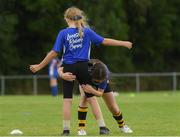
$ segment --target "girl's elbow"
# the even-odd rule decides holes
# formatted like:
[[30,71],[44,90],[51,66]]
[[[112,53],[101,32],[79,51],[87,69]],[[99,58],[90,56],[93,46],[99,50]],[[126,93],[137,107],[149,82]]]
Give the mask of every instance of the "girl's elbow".
[[108,45],[108,39],[106,38],[105,37],[102,43],[104,45]]
[[59,54],[55,51],[53,50],[52,49],[51,54],[54,58],[55,57]]

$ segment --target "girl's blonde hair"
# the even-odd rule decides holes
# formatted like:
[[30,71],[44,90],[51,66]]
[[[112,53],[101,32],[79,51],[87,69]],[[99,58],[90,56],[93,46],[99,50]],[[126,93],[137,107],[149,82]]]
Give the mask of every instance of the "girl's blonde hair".
[[75,22],[75,25],[78,29],[79,35],[82,39],[83,33],[83,27],[88,26],[86,17],[83,11],[76,7],[71,7],[67,9],[64,14],[64,18],[69,19]]

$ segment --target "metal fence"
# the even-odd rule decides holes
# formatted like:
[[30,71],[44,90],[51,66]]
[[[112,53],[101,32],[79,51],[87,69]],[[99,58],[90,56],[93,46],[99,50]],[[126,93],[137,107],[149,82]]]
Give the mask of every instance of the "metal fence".
[[170,89],[169,90],[175,91],[179,90],[177,89],[178,85],[177,84],[178,76],[180,76],[180,72],[170,72],[166,73],[113,73],[111,74],[113,78],[114,77],[130,77],[135,79],[135,91],[138,93],[142,90],[140,89],[141,85],[141,78],[146,77],[171,77],[172,79],[171,85],[172,85]]
[[[131,80],[135,80],[135,89],[132,89],[132,91],[136,91],[138,94],[141,90],[141,79],[145,77],[168,77],[172,78],[171,88],[169,90],[177,91],[178,85],[177,86],[178,76],[180,76],[180,72],[169,72],[167,73],[111,73],[111,76],[114,78],[131,78]],[[7,89],[6,85],[6,81],[9,80],[27,80],[27,79],[32,81],[32,87],[33,95],[37,95],[39,91],[38,92],[39,79],[49,79],[48,75],[23,75],[19,76],[14,75],[16,76],[0,76],[1,84],[1,95],[5,95],[6,93],[6,89]]]
[[37,95],[38,93],[38,80],[41,79],[49,79],[49,76],[47,75],[15,75],[13,76],[2,76],[0,77],[1,79],[1,95],[5,95],[6,93],[6,81],[9,80],[32,80],[32,87],[33,95]]

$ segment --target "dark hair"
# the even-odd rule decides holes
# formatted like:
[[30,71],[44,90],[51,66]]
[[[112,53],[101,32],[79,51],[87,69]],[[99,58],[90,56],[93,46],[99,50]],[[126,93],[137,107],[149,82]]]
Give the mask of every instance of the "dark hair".
[[107,76],[107,71],[106,67],[103,63],[99,62],[97,63],[95,63],[92,68],[92,79],[99,80],[105,80]]

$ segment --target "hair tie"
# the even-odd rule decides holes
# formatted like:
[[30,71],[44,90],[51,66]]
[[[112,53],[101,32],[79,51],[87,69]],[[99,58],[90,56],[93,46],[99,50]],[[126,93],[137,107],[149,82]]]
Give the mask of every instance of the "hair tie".
[[78,15],[76,15],[70,18],[70,19],[74,21],[76,21],[82,19],[82,16]]

